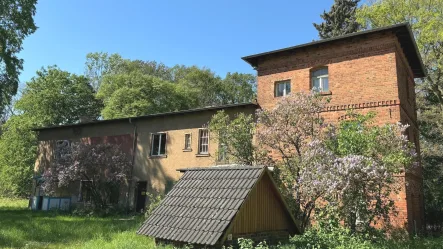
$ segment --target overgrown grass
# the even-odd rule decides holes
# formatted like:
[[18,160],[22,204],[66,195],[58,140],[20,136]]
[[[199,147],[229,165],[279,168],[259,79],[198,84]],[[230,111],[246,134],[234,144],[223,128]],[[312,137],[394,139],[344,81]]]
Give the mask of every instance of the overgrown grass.
[[0,199],[0,248],[98,248],[102,249],[107,248],[154,248],[154,243],[152,239],[144,236],[139,236],[134,233],[143,220],[143,217],[119,217],[97,218],[78,217],[60,213],[53,212],[33,211],[27,210],[28,200]]
[[[136,230],[142,222],[145,217],[123,217],[91,218],[74,216],[67,214],[53,212],[31,211],[27,208],[28,200],[6,199],[0,198],[0,248],[89,248],[93,249],[136,248],[155,248],[152,238],[136,235]],[[280,245],[279,248],[290,249],[299,248],[314,249],[328,248],[383,249],[438,249],[443,248],[443,237],[435,238],[416,238],[408,240],[387,240],[369,241],[346,233],[340,230],[322,231],[309,231],[304,234],[294,237],[289,244]],[[164,247],[156,247],[160,249],[167,249]]]

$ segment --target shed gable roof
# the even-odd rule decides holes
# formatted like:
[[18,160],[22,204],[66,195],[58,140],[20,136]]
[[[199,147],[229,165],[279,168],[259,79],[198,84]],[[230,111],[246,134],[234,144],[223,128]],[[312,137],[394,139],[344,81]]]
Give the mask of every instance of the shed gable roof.
[[247,198],[248,195],[265,170],[263,167],[221,167],[197,168],[186,170],[181,179],[176,183],[171,191],[167,194],[165,198],[138,230],[136,234],[151,236],[161,239],[189,243],[213,245],[220,239],[241,206]]

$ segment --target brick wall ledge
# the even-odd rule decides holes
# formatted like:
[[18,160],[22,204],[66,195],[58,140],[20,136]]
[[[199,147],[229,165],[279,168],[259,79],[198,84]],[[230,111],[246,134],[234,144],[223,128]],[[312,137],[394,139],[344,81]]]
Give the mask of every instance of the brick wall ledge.
[[355,109],[360,109],[377,107],[390,106],[395,106],[400,104],[400,100],[387,100],[385,101],[368,102],[362,103],[353,104],[339,105],[333,105],[325,107],[322,112],[342,111],[344,110]]

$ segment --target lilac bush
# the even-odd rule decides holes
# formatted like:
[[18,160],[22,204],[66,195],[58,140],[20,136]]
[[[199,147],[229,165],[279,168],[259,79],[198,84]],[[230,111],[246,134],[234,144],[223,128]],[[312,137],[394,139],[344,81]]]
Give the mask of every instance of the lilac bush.
[[[274,109],[268,110],[259,110],[257,113],[257,121],[258,125],[256,138],[260,148],[269,150],[268,154],[274,165],[277,165],[275,172],[276,177],[283,193],[289,200],[295,200],[289,203],[301,221],[301,227],[304,228],[309,224],[310,217],[317,201],[325,194],[325,190],[321,183],[317,179],[302,178],[303,170],[314,165],[318,167],[328,168],[332,161],[333,154],[315,145],[322,144],[314,142],[318,139],[321,140],[324,135],[325,126],[320,114],[326,103],[325,99],[314,93],[295,93],[283,98]],[[314,149],[322,150],[316,152],[315,153]],[[320,156],[320,153],[324,153],[324,156]]]
[[127,184],[128,176],[130,171],[131,163],[126,153],[124,153],[118,145],[108,144],[96,144],[74,143],[56,151],[56,155],[49,168],[45,169],[42,175],[46,181],[41,185],[47,195],[54,195],[60,189],[67,187],[71,184],[82,180],[90,182],[84,187],[88,187],[91,193],[92,201],[96,208],[102,208],[107,205],[113,188],[118,187],[123,184]]
[[326,124],[319,114],[324,110],[327,100],[314,93],[295,93],[283,98],[274,109],[257,111],[258,125],[256,138],[260,149],[268,149],[269,160],[276,166],[275,175],[286,197],[293,200],[292,206],[301,222],[302,229],[309,225],[313,211],[319,212],[325,207],[334,211],[334,215],[344,222],[354,232],[359,224],[362,228],[369,228],[371,224],[381,220],[389,222],[389,214],[395,213],[392,194],[399,191],[395,182],[398,174],[404,173],[413,162],[415,152],[404,134],[408,126],[399,124],[393,125],[376,126],[372,124],[373,113],[366,115],[360,115],[350,112],[348,114],[349,119],[342,121],[337,125]]

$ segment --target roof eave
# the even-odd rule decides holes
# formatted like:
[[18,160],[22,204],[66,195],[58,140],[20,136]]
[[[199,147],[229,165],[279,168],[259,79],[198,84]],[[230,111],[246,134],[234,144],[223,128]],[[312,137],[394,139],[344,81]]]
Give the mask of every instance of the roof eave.
[[406,28],[409,38],[412,42],[413,47],[415,51],[416,60],[418,60],[419,66],[420,64],[418,71],[413,69],[414,77],[419,78],[426,76],[426,72],[420,55],[418,51],[418,48],[411,30],[409,23],[402,23],[384,27],[378,28],[357,32],[341,36],[320,40],[281,49],[274,50],[242,57],[242,59],[252,66],[255,70],[257,67],[259,58],[273,54],[276,54],[293,50],[327,43],[345,39],[351,38],[383,31],[394,31],[402,28]]
[[130,117],[126,118],[122,118],[103,120],[98,120],[90,122],[71,124],[51,126],[31,128],[32,131],[39,131],[53,129],[62,128],[66,128],[91,125],[116,122],[126,121],[124,120],[130,121],[142,119],[152,118],[172,115],[176,115],[192,113],[207,111],[211,111],[225,109],[229,108],[244,107],[258,107],[258,104],[253,102],[245,102],[247,103],[231,104],[218,106],[214,106],[192,109],[184,110],[172,112],[150,114],[142,116]]

